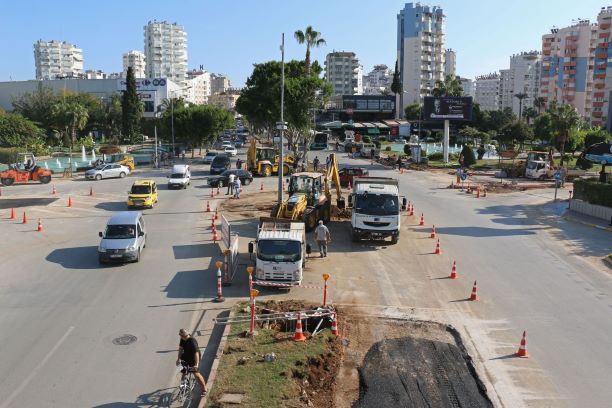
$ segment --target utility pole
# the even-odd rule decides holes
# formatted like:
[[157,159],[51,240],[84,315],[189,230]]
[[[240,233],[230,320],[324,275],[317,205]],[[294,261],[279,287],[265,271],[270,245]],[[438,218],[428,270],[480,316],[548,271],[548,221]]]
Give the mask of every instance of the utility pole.
[[281,52],[282,71],[281,78],[281,114],[280,123],[276,125],[280,132],[280,146],[279,153],[278,176],[278,204],[280,205],[283,201],[283,181],[284,159],[284,148],[283,144],[285,124],[284,119],[284,33],[282,33]]

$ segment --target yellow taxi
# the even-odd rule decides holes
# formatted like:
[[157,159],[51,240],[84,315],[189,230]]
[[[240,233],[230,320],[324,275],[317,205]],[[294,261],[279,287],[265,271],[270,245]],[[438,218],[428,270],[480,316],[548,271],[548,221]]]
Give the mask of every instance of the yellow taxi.
[[135,208],[153,208],[153,206],[158,200],[158,192],[156,184],[154,180],[136,180],[132,186],[128,196],[127,203],[128,209]]

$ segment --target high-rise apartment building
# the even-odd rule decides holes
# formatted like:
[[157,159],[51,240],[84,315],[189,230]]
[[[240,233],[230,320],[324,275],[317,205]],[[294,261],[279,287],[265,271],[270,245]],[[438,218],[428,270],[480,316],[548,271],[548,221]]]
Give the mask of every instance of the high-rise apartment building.
[[538,96],[540,84],[541,66],[541,54],[537,50],[515,54],[510,57],[510,69],[500,70],[500,108],[503,109],[507,107],[511,108],[515,115],[519,115],[519,110],[521,107],[521,101],[515,96],[521,94],[527,95],[522,100],[522,111],[524,112],[526,108],[533,107],[535,98]]
[[594,62],[594,71],[592,97],[592,105],[590,121],[592,126],[599,126],[603,125],[603,116],[606,116],[609,108],[609,95],[612,90],[612,48],[610,48],[612,40],[611,32],[612,14],[612,7],[602,7],[597,18],[597,30],[595,39]]
[[[599,41],[597,37],[598,28],[597,24],[592,24],[587,20],[581,20],[572,26],[561,28],[553,28],[550,33],[542,36],[542,70],[539,91],[539,95],[543,97],[547,107],[555,100],[558,104],[569,104],[575,108],[580,115],[586,118],[590,118],[591,114],[595,49]],[[607,53],[606,58],[598,59],[607,62]]]
[[474,81],[471,79],[461,77],[457,76],[456,79],[460,81],[463,90],[463,94],[464,96],[468,96],[475,97]]
[[351,52],[335,52],[327,54],[325,62],[325,76],[326,80],[333,88],[332,95],[359,95],[363,94],[363,69],[355,53]]
[[132,67],[135,78],[146,78],[146,63],[145,54],[139,51],[132,50],[128,52],[123,54],[123,67],[122,76],[124,79],[127,75],[127,71],[128,67]]
[[64,41],[47,41],[39,40],[34,45],[34,52],[36,72],[36,80],[54,79],[61,77],[80,77],[83,73],[83,57],[82,50],[71,44]]
[[150,78],[167,78],[181,85],[185,85],[187,66],[187,35],[182,26],[176,23],[160,22],[154,21],[149,23],[144,27],[146,68],[146,76]]
[[367,95],[379,95],[386,91],[390,93],[390,89],[393,78],[393,71],[389,69],[387,65],[383,64],[374,65],[373,70],[363,77],[363,93]]
[[446,49],[445,51],[444,74],[446,76],[450,75],[455,77],[456,73],[456,53],[454,50],[450,49]]
[[445,16],[441,8],[422,5],[418,3],[407,3],[397,16],[397,55],[403,90],[401,97],[401,113],[405,106],[422,101],[423,97],[431,94],[437,80],[443,80],[445,63],[444,34],[444,22]]
[[474,101],[480,104],[480,109],[484,111],[492,111],[499,110],[500,106],[499,92],[500,84],[500,75],[496,73],[494,73],[476,77],[475,84],[475,92]]
[[211,95],[211,74],[203,69],[201,65],[199,70],[191,70],[187,72],[186,88],[186,100],[191,103],[199,105],[208,103],[209,96]]
[[211,83],[211,94],[213,95],[228,92],[231,87],[231,83],[230,79],[226,76],[221,74],[212,74],[210,79]]

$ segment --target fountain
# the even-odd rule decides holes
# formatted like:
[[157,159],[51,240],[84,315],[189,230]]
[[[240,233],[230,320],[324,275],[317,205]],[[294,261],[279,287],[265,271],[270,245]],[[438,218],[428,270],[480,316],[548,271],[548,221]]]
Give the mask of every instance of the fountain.
[[56,158],[56,162],[57,168],[61,169],[62,167],[62,165],[58,158]]
[[85,147],[86,146],[82,145],[82,150],[81,148],[82,157],[81,155],[82,162],[85,162],[87,160],[86,155]]
[[47,161],[45,161],[44,164],[45,169],[49,170],[47,169],[49,169]]
[[96,158],[95,151],[92,147],[92,151],[91,153],[92,157],[91,159],[94,163],[96,160]]
[[92,162],[90,159],[88,162],[88,166],[91,167],[92,166]]

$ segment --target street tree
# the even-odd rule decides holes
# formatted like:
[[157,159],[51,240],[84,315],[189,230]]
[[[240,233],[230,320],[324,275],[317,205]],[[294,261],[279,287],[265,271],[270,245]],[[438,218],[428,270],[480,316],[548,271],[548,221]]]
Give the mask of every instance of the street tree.
[[580,123],[580,118],[575,108],[568,104],[563,104],[552,108],[551,109],[551,120],[555,141],[561,154],[561,166],[564,162],[565,145],[572,131],[577,128]]
[[446,75],[443,81],[437,80],[434,88],[432,92],[433,96],[438,97],[459,97],[463,95],[463,88],[460,81],[453,75]]
[[500,135],[503,141],[508,142],[516,143],[517,142],[520,144],[521,150],[525,142],[525,141],[533,139],[533,130],[528,124],[523,121],[516,120],[505,125],[502,129]]
[[522,120],[522,106],[523,100],[527,98],[529,96],[525,93],[518,93],[514,95],[519,101],[519,113],[518,117],[519,121]]
[[400,104],[400,97],[403,91],[403,86],[401,81],[400,76],[398,65],[398,61],[396,59],[392,83],[391,86],[391,90],[395,96],[397,118],[401,117],[399,114]]
[[85,128],[88,118],[88,112],[86,108],[78,102],[60,100],[51,106],[51,112],[53,124],[56,131],[63,135],[63,140],[65,145],[70,145],[71,151],[77,138],[77,133]]
[[304,73],[307,77],[310,73],[311,61],[311,57],[310,53],[312,47],[319,47],[325,45],[326,41],[321,37],[321,33],[313,29],[312,26],[308,26],[305,31],[297,30],[294,34],[295,38],[299,44],[306,44],[306,49],[305,62]]
[[534,121],[533,128],[534,132],[534,136],[536,139],[545,140],[547,141],[552,139],[553,132],[552,123],[552,118],[550,112],[542,112]]
[[39,82],[37,88],[34,92],[27,92],[11,101],[15,112],[30,120],[46,132],[50,132],[53,126],[52,125],[53,120],[51,114],[50,107],[59,99],[53,92],[52,88],[45,86]]
[[41,141],[44,134],[43,130],[38,127],[35,123],[19,114],[2,114],[0,117],[0,147],[24,147],[30,144]]
[[140,133],[140,122],[143,111],[143,105],[137,93],[135,77],[132,67],[128,67],[126,78],[126,89],[122,95],[122,127],[123,137],[128,139],[132,143],[139,139]]
[[405,107],[405,116],[406,120],[418,120],[420,119],[421,107],[419,104],[412,104]]
[[535,97],[534,100],[533,104],[534,106],[537,110],[538,114],[541,114],[543,109],[547,108],[546,107],[546,99],[543,97]]

